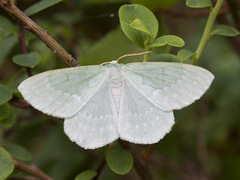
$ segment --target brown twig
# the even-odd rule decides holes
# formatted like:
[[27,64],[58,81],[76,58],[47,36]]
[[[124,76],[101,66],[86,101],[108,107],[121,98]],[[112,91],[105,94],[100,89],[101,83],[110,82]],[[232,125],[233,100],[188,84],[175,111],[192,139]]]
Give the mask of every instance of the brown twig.
[[19,108],[26,108],[31,106],[28,102],[23,99],[20,99],[14,96],[9,102],[11,105]]
[[25,54],[29,53],[27,51],[27,47],[24,39],[24,35],[23,28],[22,24],[19,24],[19,38],[22,50],[24,54]]
[[148,144],[146,148],[142,150],[141,155],[144,160],[145,160],[149,159],[150,155],[154,152],[154,148],[155,144],[150,144],[149,146]]
[[6,11],[9,14],[16,19],[19,23],[23,24],[25,28],[34,34],[46,44],[53,52],[55,54],[61,58],[68,66],[74,67],[79,66],[78,62],[60,45],[51,37],[47,31],[45,31],[40,27],[33,21],[20,10],[13,4],[9,1],[11,0],[0,0],[0,7]]
[[33,165],[30,166],[23,163],[14,158],[13,157],[15,168],[16,168],[20,170],[35,176],[38,177],[43,180],[53,180],[53,179],[44,173],[39,169],[38,168],[37,166]]
[[[27,54],[28,53],[27,48],[24,37],[24,30],[22,24],[19,23],[19,38],[22,50],[24,54]],[[32,72],[30,68],[28,66],[26,69],[29,77],[32,76]]]

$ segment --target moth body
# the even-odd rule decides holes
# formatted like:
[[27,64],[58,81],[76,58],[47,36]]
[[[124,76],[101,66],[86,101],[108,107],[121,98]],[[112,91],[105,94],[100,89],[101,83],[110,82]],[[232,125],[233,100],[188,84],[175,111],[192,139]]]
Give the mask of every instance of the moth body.
[[108,87],[109,85],[110,90],[113,100],[117,114],[119,115],[120,104],[122,92],[123,82],[123,78],[121,72],[121,65],[117,64],[112,64],[105,68],[109,68]]

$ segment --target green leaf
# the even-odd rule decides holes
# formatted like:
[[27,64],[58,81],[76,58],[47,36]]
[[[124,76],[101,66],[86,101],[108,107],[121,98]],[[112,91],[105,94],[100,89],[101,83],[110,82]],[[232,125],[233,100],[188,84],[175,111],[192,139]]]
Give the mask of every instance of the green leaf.
[[24,12],[27,16],[30,16],[35,14],[43,10],[56,4],[64,0],[42,0],[38,2],[31,6],[27,8]]
[[[123,31],[128,38],[136,44],[142,48],[146,48],[144,44],[148,37],[148,34],[151,34],[154,40],[156,38],[158,31],[158,22],[156,18],[152,12],[150,10],[143,6],[139,4],[134,4],[132,5],[125,5],[121,6],[119,10],[119,14],[120,24]],[[139,29],[139,23],[141,23],[141,31],[138,29],[136,29],[136,25]],[[136,21],[138,22],[132,23],[137,20],[136,19],[141,19]],[[131,24],[135,27],[133,28],[132,26],[131,28]],[[150,33],[145,33],[148,32]]]
[[13,172],[14,168],[14,164],[13,160],[11,156],[6,150],[1,147],[0,148],[0,179],[3,180],[5,179]]
[[11,34],[11,35],[4,37],[1,44],[0,45],[0,66],[1,64],[5,59],[5,58],[11,51],[18,41],[18,39],[15,35]]
[[28,161],[32,159],[32,157],[28,150],[27,150],[23,147],[17,144],[12,144],[8,143],[10,144],[4,144],[4,146],[3,147],[12,155],[17,159],[23,161]]
[[40,56],[39,54],[35,52],[32,52],[28,54],[20,54],[13,57],[13,62],[18,65],[26,67],[30,67],[32,68],[38,64],[39,64],[40,60]]
[[96,176],[98,174],[94,171],[90,170],[85,170],[87,171],[84,171],[79,174],[75,177],[75,180],[90,180]]
[[187,0],[186,3],[187,6],[193,8],[199,8],[212,7],[212,1],[210,0]]
[[14,110],[10,110],[10,115],[6,118],[1,120],[0,123],[2,125],[7,128],[8,128],[12,127],[16,120],[15,112],[12,111]]
[[235,36],[239,35],[239,31],[236,29],[230,26],[224,25],[216,25],[213,30],[211,34],[214,35],[229,36]]
[[153,37],[153,36],[149,30],[141,19],[136,19],[130,24],[130,28],[131,27],[135,29],[139,30],[146,33],[152,37]]
[[156,62],[181,62],[181,61],[178,57],[178,56],[171,54],[161,54],[159,55],[158,55],[150,59],[152,60],[149,61]]
[[7,103],[0,105],[0,121],[7,118],[10,114],[11,109],[10,108],[9,104]]
[[177,55],[179,59],[181,59],[183,61],[188,59],[194,55],[195,54],[191,51],[187,49],[180,49],[182,50],[178,51]]
[[3,34],[5,36],[9,35],[11,33],[16,32],[16,27],[6,18],[2,16],[0,16],[0,23],[1,21],[0,26],[0,34]]
[[1,105],[9,101],[12,97],[13,96],[11,90],[5,86],[1,84],[0,85],[0,105]]
[[152,47],[160,47],[166,45],[166,44],[177,47],[181,47],[185,45],[185,44],[184,40],[177,36],[173,35],[165,35],[163,36],[158,38],[149,46]]
[[113,149],[115,150],[110,150],[107,154],[106,159],[107,163],[111,170],[117,174],[123,175],[128,173],[131,169],[133,165],[133,158],[130,152],[126,150],[122,149]]

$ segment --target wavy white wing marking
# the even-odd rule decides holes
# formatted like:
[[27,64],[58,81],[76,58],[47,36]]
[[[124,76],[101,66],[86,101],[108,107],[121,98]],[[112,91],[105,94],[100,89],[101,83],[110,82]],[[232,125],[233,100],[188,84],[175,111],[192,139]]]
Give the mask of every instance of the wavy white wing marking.
[[149,144],[158,142],[161,139],[170,131],[174,123],[174,116],[172,111],[163,111],[152,103],[147,99],[140,93],[125,79],[120,108],[118,127],[118,131],[121,139],[126,140],[133,143],[144,144]]
[[65,119],[64,124],[64,130],[70,139],[75,142],[80,146],[86,149],[93,149],[101,147],[106,145],[116,140],[119,136],[117,130],[117,115],[116,110],[114,106],[113,100],[107,82],[105,82],[100,88],[97,92],[78,113],[71,117]]
[[70,117],[78,112],[89,100],[97,91],[101,87],[103,83],[106,79],[108,72],[106,68],[102,66],[88,66],[84,67],[68,68],[63,69],[48,71],[28,78],[21,83],[18,88],[22,94],[25,100],[26,100],[35,108],[47,114],[54,116],[63,118]]
[[175,63],[164,63],[133,63],[125,65],[122,69],[122,72],[125,78],[144,96],[150,101],[161,109],[167,111],[176,109],[180,109],[192,103],[196,100],[200,98],[209,87],[213,81],[214,77],[209,71],[200,67],[187,64]]

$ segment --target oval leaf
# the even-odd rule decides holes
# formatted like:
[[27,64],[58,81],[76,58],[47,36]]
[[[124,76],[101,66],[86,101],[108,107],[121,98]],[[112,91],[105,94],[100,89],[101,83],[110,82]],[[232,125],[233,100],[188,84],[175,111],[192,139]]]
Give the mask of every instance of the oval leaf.
[[6,18],[2,16],[0,16],[0,23],[1,21],[0,29],[0,33],[4,35],[5,36],[6,36],[11,33],[16,32],[16,27]]
[[236,29],[230,26],[224,25],[219,25],[215,26],[215,27],[211,34],[214,35],[230,36],[235,36],[239,35],[239,31]]
[[4,119],[8,118],[8,117],[10,114],[10,109],[11,111],[9,104],[7,103],[0,105],[0,121]]
[[90,180],[96,176],[98,174],[94,171],[90,170],[85,170],[87,171],[84,171],[79,174],[75,177],[75,180]]
[[107,163],[111,170],[117,174],[123,175],[129,172],[131,169],[133,165],[133,158],[130,152],[126,150],[122,149],[113,149],[115,150],[110,150],[107,154],[106,159]]
[[178,51],[177,55],[179,59],[181,59],[183,61],[188,59],[194,55],[194,53],[187,49],[180,49],[182,50]]
[[10,144],[4,144],[4,146],[3,147],[12,155],[17,159],[23,161],[28,161],[32,159],[32,157],[28,150],[27,150],[23,147],[17,144],[12,144],[8,143]]
[[30,16],[35,14],[43,10],[56,4],[64,0],[42,0],[38,2],[26,9],[24,12],[27,16]]
[[13,160],[11,156],[6,150],[1,147],[0,148],[0,179],[3,180],[7,178],[12,172],[14,169],[14,164]]
[[16,44],[17,44],[18,40],[17,36],[13,34],[6,36],[2,39],[1,43],[2,45],[0,47],[0,65],[1,65],[3,61],[4,61],[6,56],[10,53]]
[[[123,31],[128,38],[142,48],[145,48],[144,44],[146,40],[148,35],[145,31],[150,32],[154,40],[156,38],[158,31],[158,22],[155,16],[154,15],[150,10],[143,6],[139,4],[134,4],[132,5],[125,5],[121,6],[119,10],[119,14],[120,24]],[[144,28],[140,31],[136,29],[136,24],[140,23],[139,22],[139,20],[137,20],[138,22],[139,23],[133,23],[137,18],[141,20],[141,24],[144,24]],[[131,23],[135,24],[135,27],[131,27]],[[139,25],[138,25],[138,29],[139,27]]]
[[11,126],[15,123],[16,119],[15,113],[11,110],[10,111],[10,115],[6,118],[1,120],[0,123],[2,125],[7,128],[13,127]]
[[38,63],[39,65],[40,60],[40,56],[39,54],[35,52],[32,52],[28,54],[20,54],[13,57],[13,62],[18,65],[26,67],[31,67],[31,68],[37,65]]
[[11,90],[9,89],[5,86],[1,84],[0,85],[0,105],[1,105],[9,101],[12,97],[13,96]]
[[210,0],[187,0],[186,3],[187,6],[193,8],[199,8],[212,7],[212,1]]
[[184,40],[177,36],[173,35],[167,35],[160,37],[153,42],[150,47],[160,47],[166,45],[166,44],[177,47],[181,47],[185,45],[185,44]]
[[144,23],[141,19],[136,19],[130,24],[130,28],[131,27],[135,29],[139,30],[146,33],[152,37],[153,37],[152,33],[151,33]]

